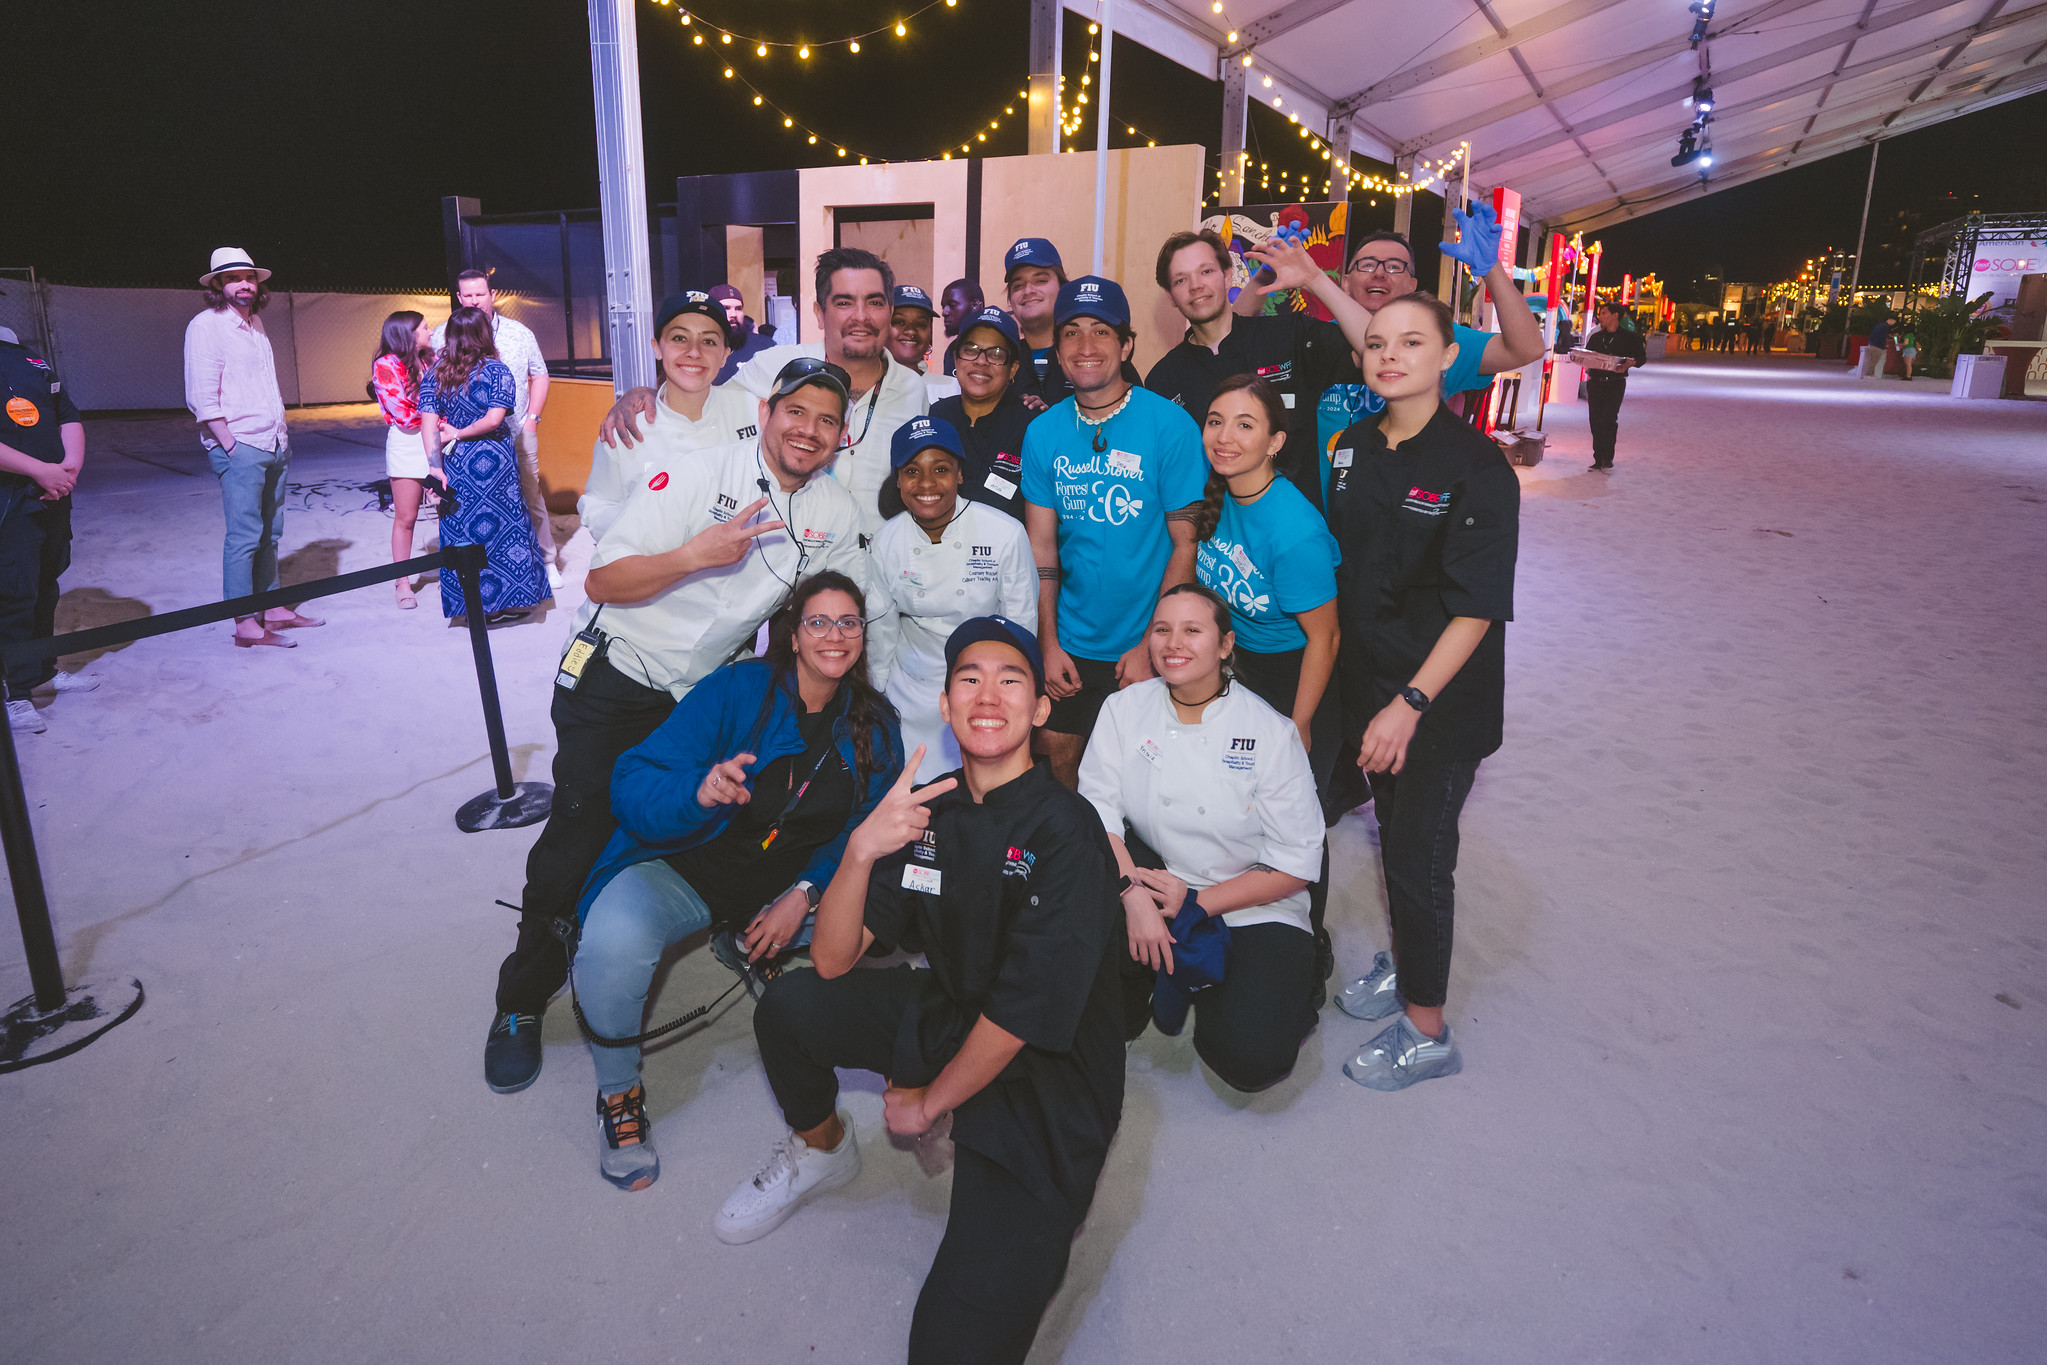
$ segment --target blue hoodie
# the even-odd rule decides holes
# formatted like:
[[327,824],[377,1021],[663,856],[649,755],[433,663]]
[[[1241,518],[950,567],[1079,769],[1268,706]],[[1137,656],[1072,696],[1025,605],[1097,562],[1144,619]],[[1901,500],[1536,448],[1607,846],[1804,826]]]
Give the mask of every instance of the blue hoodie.
[[[695,798],[711,767],[743,751],[756,755],[755,773],[782,756],[803,753],[805,746],[799,731],[800,704],[791,678],[779,687],[764,725],[761,720],[763,702],[775,678],[772,664],[750,658],[717,669],[690,691],[652,736],[622,756],[614,769],[610,798],[618,826],[587,881],[576,910],[579,924],[604,886],[623,869],[707,843],[722,833],[740,807],[723,803],[706,810]],[[876,765],[849,820],[832,841],[817,849],[799,877],[823,888],[836,872],[850,831],[865,818],[901,774],[903,757],[899,728],[892,714],[871,745]],[[849,769],[854,768],[854,735],[843,713],[833,723],[834,744]]]

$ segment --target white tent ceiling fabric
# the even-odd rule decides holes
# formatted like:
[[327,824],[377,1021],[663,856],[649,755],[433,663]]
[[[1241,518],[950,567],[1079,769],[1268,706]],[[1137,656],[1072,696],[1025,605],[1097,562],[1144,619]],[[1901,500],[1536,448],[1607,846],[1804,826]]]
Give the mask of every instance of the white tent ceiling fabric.
[[[1228,0],[1218,15],[1209,0],[1114,0],[1115,31],[1200,71],[1200,39],[1215,49],[1205,75],[1251,54],[1254,92],[1323,134],[1338,116],[1352,119],[1354,152],[1386,159],[1407,153],[1440,159],[1468,138],[1473,190],[1505,185],[1523,195],[1525,217],[1568,230],[1592,229],[2047,88],[2047,0],[1722,0],[1713,8],[1706,45],[1717,106],[1710,131],[1715,162],[1702,182],[1699,164],[1671,167],[1701,55],[1689,45],[1694,17],[1685,0]],[[1065,0],[1076,13],[1099,18],[1099,0]]]

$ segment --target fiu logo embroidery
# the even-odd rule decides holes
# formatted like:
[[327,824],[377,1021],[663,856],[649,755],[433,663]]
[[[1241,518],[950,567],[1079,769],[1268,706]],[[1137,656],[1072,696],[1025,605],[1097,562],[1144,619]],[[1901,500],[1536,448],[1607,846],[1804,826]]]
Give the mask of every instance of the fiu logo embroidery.
[[1035,867],[1035,854],[1018,846],[1010,846],[1007,850],[1003,871],[1004,877],[1013,877],[1028,878]]
[[738,429],[737,439],[741,440],[752,439],[758,435],[758,426],[753,424],[749,424]]
[[937,846],[935,830],[927,828],[919,839],[911,848],[912,857],[925,864],[935,863],[937,859]]
[[979,558],[987,558],[992,557],[993,553],[992,546],[983,546],[977,545],[972,547],[972,556]]
[[1238,737],[1232,739],[1231,746],[1232,751],[1239,752],[1247,752],[1254,751],[1256,747],[1256,738]]

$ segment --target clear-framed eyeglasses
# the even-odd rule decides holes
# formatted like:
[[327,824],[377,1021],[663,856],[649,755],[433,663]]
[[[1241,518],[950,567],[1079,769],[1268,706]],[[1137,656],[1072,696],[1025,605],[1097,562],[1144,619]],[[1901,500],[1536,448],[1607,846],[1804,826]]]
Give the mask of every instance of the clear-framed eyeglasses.
[[862,616],[850,615],[834,618],[821,615],[812,615],[801,618],[801,624],[806,634],[813,638],[823,638],[834,633],[847,637],[863,636],[866,622]]
[[1008,363],[1009,356],[1007,346],[1001,342],[987,345],[963,344],[956,348],[956,357],[957,361],[976,362],[984,360],[994,365],[1003,365]]

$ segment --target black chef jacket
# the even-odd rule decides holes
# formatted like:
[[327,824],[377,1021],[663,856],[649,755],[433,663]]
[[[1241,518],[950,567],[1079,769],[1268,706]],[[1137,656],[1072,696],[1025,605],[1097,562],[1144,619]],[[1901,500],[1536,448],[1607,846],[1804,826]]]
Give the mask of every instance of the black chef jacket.
[[1014,386],[1019,393],[1035,395],[1041,399],[1047,408],[1054,406],[1072,394],[1073,390],[1056,358],[1056,330],[1055,344],[1047,349],[1043,359],[1043,374],[1039,373],[1038,364],[1027,344]]
[[1430,423],[1396,450],[1387,447],[1376,416],[1348,427],[1336,440],[1327,514],[1343,556],[1338,569],[1341,671],[1346,732],[1353,737],[1410,682],[1454,616],[1486,618],[1493,623],[1470,658],[1421,717],[1414,742],[1451,759],[1483,759],[1502,743],[1505,623],[1512,618],[1520,487],[1513,469],[1495,444],[1440,405]]
[[[1022,447],[1025,429],[1034,416],[1024,405],[1014,385],[991,412],[977,423],[969,422],[961,395],[948,396],[932,404],[930,416],[951,423],[959,433],[964,451],[961,495],[1004,511],[1020,521],[1024,518],[1024,501],[1020,492]],[[990,484],[990,475],[998,482]]]
[[[61,464],[64,457],[60,429],[65,424],[82,423],[82,416],[49,363],[22,345],[0,341],[0,444],[45,463]],[[0,499],[10,503],[18,501],[30,512],[69,506],[69,497],[51,502],[41,500],[41,488],[26,476],[0,472]]]
[[[1601,329],[1590,335],[1583,344],[1583,349],[1594,353],[1624,357],[1630,359],[1639,365],[1647,362],[1645,342],[1640,333],[1624,327],[1616,333]],[[1615,372],[1587,369],[1583,372],[1588,383],[1625,386],[1626,372]]]
[[1255,374],[1273,384],[1288,407],[1288,438],[1278,457],[1278,465],[1312,501],[1319,503],[1321,489],[1316,444],[1316,406],[1323,392],[1350,367],[1350,347],[1339,326],[1303,313],[1236,317],[1216,352],[1188,338],[1160,359],[1145,380],[1144,386],[1182,406],[1200,427],[1205,425],[1208,407],[1222,381],[1238,374]]
[[[893,945],[914,925],[930,963],[921,999],[901,1025],[892,1079],[898,1086],[928,1085],[956,1053],[976,1020],[984,1015],[1025,1043],[1007,1068],[954,1112],[953,1140],[999,1164],[1048,1205],[1084,1217],[1121,1114],[1125,1066],[1118,973],[1124,921],[1115,885],[1116,863],[1100,818],[1086,800],[1057,782],[1043,762],[975,802],[962,784],[931,801],[928,837],[874,866],[863,922],[881,944]],[[904,888],[910,869],[934,870],[941,880],[936,894]]]

